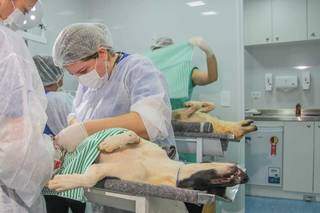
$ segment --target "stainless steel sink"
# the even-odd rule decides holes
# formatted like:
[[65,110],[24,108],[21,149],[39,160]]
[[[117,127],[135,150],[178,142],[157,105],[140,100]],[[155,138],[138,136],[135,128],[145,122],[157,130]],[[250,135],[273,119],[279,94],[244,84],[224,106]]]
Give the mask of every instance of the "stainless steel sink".
[[295,111],[295,109],[259,109],[255,110],[258,112],[254,113],[246,113],[246,117],[247,119],[251,119],[259,121],[320,121],[320,109],[302,109],[301,112],[301,116],[296,116]]
[[320,116],[320,109],[304,109],[306,110],[302,110],[302,115],[307,116]]

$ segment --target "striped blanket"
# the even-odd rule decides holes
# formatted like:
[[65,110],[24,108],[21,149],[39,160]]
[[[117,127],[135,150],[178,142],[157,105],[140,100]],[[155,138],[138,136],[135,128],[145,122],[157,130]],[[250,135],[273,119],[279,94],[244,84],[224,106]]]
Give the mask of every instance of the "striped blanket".
[[[75,151],[71,153],[67,153],[64,159],[61,167],[56,174],[60,175],[69,174],[84,174],[88,168],[93,164],[101,152],[98,148],[99,144],[104,141],[104,139],[111,136],[120,134],[126,132],[127,130],[119,128],[112,128],[105,130],[101,131],[89,137],[80,144]],[[56,192],[51,190],[45,187],[42,192],[43,195],[54,195],[75,200],[83,202],[86,202],[86,199],[84,195],[84,188],[78,188],[62,192]]]

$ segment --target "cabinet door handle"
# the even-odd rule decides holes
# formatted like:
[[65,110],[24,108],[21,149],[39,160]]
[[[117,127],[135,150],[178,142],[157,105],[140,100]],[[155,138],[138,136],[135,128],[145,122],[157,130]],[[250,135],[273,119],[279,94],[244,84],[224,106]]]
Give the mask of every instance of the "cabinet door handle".
[[307,125],[307,128],[311,128],[311,125]]
[[266,40],[268,43],[270,39],[268,38],[266,38]]
[[316,35],[316,33],[314,31],[312,34],[311,32],[311,37],[315,37]]
[[320,125],[318,125],[318,128],[320,128]]
[[278,41],[279,41],[279,37],[275,37],[275,40]]

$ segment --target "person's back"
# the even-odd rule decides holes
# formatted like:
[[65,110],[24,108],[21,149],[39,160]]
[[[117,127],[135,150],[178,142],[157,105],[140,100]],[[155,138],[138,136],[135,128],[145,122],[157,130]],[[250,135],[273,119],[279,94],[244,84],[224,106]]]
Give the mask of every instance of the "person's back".
[[57,135],[60,131],[68,126],[67,117],[72,112],[72,107],[73,97],[70,95],[60,90],[63,85],[64,70],[54,65],[53,60],[51,56],[45,56],[35,55],[33,59],[37,68],[45,90],[48,101],[48,105],[46,111],[48,118],[47,124],[44,133],[53,136]]
[[67,93],[62,91],[58,91],[56,92],[48,92],[47,95],[48,101],[48,105],[46,111],[48,118],[47,124],[51,131],[52,131],[53,135],[56,135],[62,130],[68,126],[68,122],[67,119],[72,110],[72,107],[73,97]]

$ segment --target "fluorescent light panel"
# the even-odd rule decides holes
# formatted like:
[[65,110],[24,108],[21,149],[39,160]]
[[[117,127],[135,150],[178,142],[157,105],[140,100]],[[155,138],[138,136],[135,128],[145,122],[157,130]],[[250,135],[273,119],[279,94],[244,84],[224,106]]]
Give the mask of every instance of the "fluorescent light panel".
[[203,6],[206,4],[202,1],[193,1],[191,2],[187,2],[186,4],[191,7]]
[[299,70],[304,70],[312,67],[310,66],[306,66],[300,65],[302,66],[296,66],[292,68]]
[[200,13],[205,16],[211,15],[215,15],[219,14],[215,11],[207,11]]

